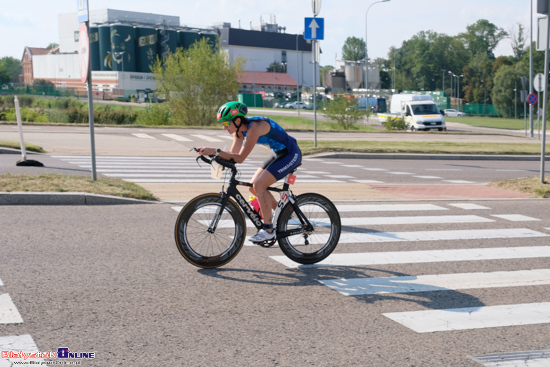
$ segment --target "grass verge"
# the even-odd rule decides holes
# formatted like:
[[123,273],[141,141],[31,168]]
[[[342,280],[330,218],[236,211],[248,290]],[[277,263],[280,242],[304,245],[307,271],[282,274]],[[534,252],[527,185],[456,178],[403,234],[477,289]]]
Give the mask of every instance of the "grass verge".
[[496,181],[489,183],[489,186],[531,194],[537,197],[544,198],[550,198],[550,184],[547,182],[550,182],[550,177],[545,177],[545,183],[541,183],[540,177],[530,177],[528,178],[512,179],[506,180],[502,180]]
[[[494,155],[498,154],[515,155],[540,155],[541,149],[540,144],[534,143],[474,143],[462,142],[458,143],[437,141],[429,142],[384,141],[326,141],[322,140],[317,142],[317,147],[314,147],[314,142],[309,140],[302,140],[298,142],[303,154],[314,154],[324,152],[351,152],[374,153],[421,153],[444,154],[475,154]],[[550,149],[550,144],[548,144],[546,150]]]
[[100,178],[95,181],[90,178],[82,176],[61,175],[57,174],[25,175],[4,174],[6,175],[0,175],[0,185],[1,191],[8,192],[82,192],[96,194],[107,195],[144,200],[158,200],[155,196],[145,189],[134,183],[124,181],[119,179],[105,178]]
[[[21,144],[17,142],[8,141],[4,141],[0,140],[0,147],[2,147],[14,149],[19,149],[21,148]],[[26,151],[30,151],[40,153],[45,153],[44,149],[41,147],[30,144],[25,144]]]

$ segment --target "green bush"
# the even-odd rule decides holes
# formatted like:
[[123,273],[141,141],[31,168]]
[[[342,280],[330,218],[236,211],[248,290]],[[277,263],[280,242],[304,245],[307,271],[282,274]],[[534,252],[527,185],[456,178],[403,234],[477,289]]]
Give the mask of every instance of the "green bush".
[[89,111],[78,108],[72,107],[68,109],[67,109],[66,113],[67,115],[67,119],[69,123],[79,123],[81,124],[88,123],[88,112]]
[[150,105],[144,110],[139,113],[136,122],[137,124],[142,125],[156,126],[163,125],[171,125],[172,121],[170,113],[168,109],[161,104],[156,103]]
[[406,123],[404,118],[402,117],[389,117],[384,124],[385,128],[389,131],[396,130],[407,130],[408,128],[408,123]]
[[137,112],[130,109],[125,108],[118,110],[113,110],[108,105],[103,109],[98,109],[94,111],[94,121],[100,124],[113,124],[117,125],[130,124],[134,124],[138,116]]

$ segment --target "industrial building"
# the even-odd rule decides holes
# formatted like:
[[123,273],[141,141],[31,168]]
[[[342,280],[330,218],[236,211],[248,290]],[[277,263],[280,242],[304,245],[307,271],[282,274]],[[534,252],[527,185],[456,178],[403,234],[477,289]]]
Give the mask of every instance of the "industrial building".
[[[272,23],[262,23],[261,28],[248,30],[233,28],[227,23],[201,28],[192,28],[182,25],[179,17],[175,16],[107,9],[90,11],[90,45],[93,97],[106,98],[144,94],[154,90],[156,85],[154,74],[150,73],[150,66],[152,62],[166,53],[175,51],[177,47],[187,48],[202,37],[220,47],[227,55],[230,62],[239,57],[246,59],[243,76],[241,92],[252,92],[295,91],[301,86],[313,86],[313,72],[311,44],[303,36],[283,33],[284,28]],[[80,25],[76,13],[58,15],[59,47],[55,51],[26,47],[23,55],[24,71],[23,83],[30,84],[39,79],[50,81],[58,88],[72,88],[85,94],[87,89],[80,79],[77,49]],[[284,76],[271,73],[272,79],[265,90],[260,87],[266,83],[253,83],[265,79],[263,75],[273,62],[283,65],[286,72]]]

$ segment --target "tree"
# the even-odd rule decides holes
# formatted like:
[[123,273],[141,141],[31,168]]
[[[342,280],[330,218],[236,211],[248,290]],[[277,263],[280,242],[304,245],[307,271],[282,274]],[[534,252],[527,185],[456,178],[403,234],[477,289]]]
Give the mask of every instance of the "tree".
[[276,62],[272,62],[268,68],[265,70],[268,72],[282,73],[286,73],[285,67],[280,63]]
[[50,43],[47,47],[47,49],[51,49],[49,50],[59,47],[59,44],[55,43]]
[[497,26],[485,19],[480,19],[475,23],[467,26],[467,32],[459,34],[469,52],[474,56],[480,53],[486,53],[490,59],[494,59],[493,51],[501,40],[508,36],[508,33],[501,28],[497,28]]
[[366,54],[365,43],[362,39],[354,37],[348,37],[346,40],[344,45],[342,49],[342,59],[349,61],[360,61],[365,59]]
[[185,125],[194,126],[210,125],[216,122],[216,112],[220,105],[230,100],[235,100],[240,85],[237,80],[238,76],[242,71],[245,60],[241,58],[237,59],[234,64],[230,64],[222,50],[214,51],[212,46],[203,38],[188,49],[179,48],[176,52],[168,55],[165,60],[158,59],[151,68],[156,77],[158,93],[166,96],[168,100],[168,106],[173,120]]
[[351,128],[361,119],[368,115],[368,111],[358,110],[355,98],[341,97],[337,97],[326,104],[326,108],[323,113],[326,117],[340,125],[343,129],[347,130]]
[[10,76],[7,72],[5,68],[5,67],[0,65],[0,84],[5,84],[10,82]]
[[528,70],[523,63],[517,63],[514,65],[504,65],[499,68],[494,77],[494,85],[492,95],[493,103],[505,117],[507,117],[513,114],[515,101],[514,89],[516,88],[516,81],[519,86],[520,84],[520,77],[528,74]]
[[525,45],[528,44],[527,36],[525,35],[525,31],[523,26],[518,23],[518,28],[517,33],[513,27],[508,32],[515,60],[518,61],[524,57],[526,50],[524,49],[528,46]]
[[[397,89],[428,90],[435,90],[443,87],[443,73],[447,74],[449,70],[456,74],[461,72],[463,66],[467,63],[469,56],[462,42],[456,38],[430,31],[421,31],[410,39],[403,42],[400,48],[394,48],[390,49],[388,62],[384,65],[395,65],[396,70],[395,75],[395,85]],[[451,86],[448,82],[446,86]]]
[[16,59],[12,57],[3,57],[0,61],[0,69],[4,69],[9,76],[9,82],[15,83],[19,82],[19,76],[22,71],[21,64],[20,60]]

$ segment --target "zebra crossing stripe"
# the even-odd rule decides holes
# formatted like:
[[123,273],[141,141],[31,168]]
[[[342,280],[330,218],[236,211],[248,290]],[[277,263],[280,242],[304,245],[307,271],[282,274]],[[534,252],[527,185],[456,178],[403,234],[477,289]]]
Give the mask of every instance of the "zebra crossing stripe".
[[192,141],[192,140],[179,135],[173,134],[162,134],[162,135],[174,140],[179,141],[189,142]]
[[[500,229],[466,230],[432,231],[408,232],[380,232],[358,233],[345,233],[340,236],[338,244],[353,243],[361,244],[366,243],[405,242],[463,240],[488,239],[519,238],[527,238],[550,237],[550,235],[525,228],[516,228],[512,229]],[[327,242],[329,234],[313,234],[308,238],[309,244],[322,244]],[[295,245],[299,245],[304,244],[304,238],[296,235],[292,240]]]
[[[33,353],[39,351],[31,335],[20,335],[18,336],[10,336],[0,337],[0,351],[4,351],[8,352],[11,351],[15,353],[21,352],[28,353]],[[0,359],[0,367],[9,367],[13,365],[13,361],[9,359]],[[24,361],[29,364],[32,360],[34,364],[38,364],[44,359],[31,359],[33,358]],[[18,361],[22,361],[19,358]]]
[[506,215],[491,215],[491,216],[507,220],[516,222],[525,221],[540,221],[540,219],[538,219],[522,215],[516,214],[508,214]]
[[[420,224],[428,224],[475,223],[495,222],[494,220],[473,215],[458,215],[456,216],[426,216],[404,217],[371,217],[341,218],[341,225],[346,226],[380,225]],[[330,226],[330,222],[328,218],[324,218],[322,219],[314,219],[309,221],[315,226]],[[221,220],[216,227],[221,228],[228,228],[234,226],[233,222],[228,220]],[[296,219],[289,221],[290,225],[298,225],[301,223]],[[247,227],[254,227],[254,224],[248,218],[246,221]],[[210,221],[206,220],[203,220],[198,222],[200,222],[209,226]]]
[[23,320],[16,307],[8,294],[0,294],[0,324],[22,323]]
[[490,354],[479,356],[469,356],[474,360],[487,367],[515,367],[519,366],[526,367],[544,367],[550,366],[550,349],[545,350],[534,350],[517,352],[501,353]]
[[466,203],[457,203],[455,204],[450,204],[448,205],[467,210],[485,210],[490,209],[490,208],[476,204]]
[[448,209],[437,205],[431,204],[369,204],[367,205],[341,205],[337,206],[338,211],[341,212],[365,211],[369,212],[394,211],[422,211],[445,210],[450,210]]
[[303,267],[354,266],[361,266],[382,265],[445,262],[468,261],[498,260],[511,259],[539,258],[550,257],[550,246],[533,246],[530,247],[477,248],[467,249],[439,250],[415,251],[385,252],[359,253],[340,253],[332,254],[326,259],[316,264],[308,265],[301,265],[292,261],[285,256],[271,256],[272,259],[290,268]]
[[324,280],[320,280],[321,283],[347,296],[367,295],[391,293],[391,294],[448,290],[460,290],[467,289],[513,287],[522,286],[545,285],[550,284],[550,269],[536,269],[532,270],[508,271],[426,275],[373,278],[359,278]]
[[135,133],[131,134],[139,138],[151,139],[155,139],[155,140],[157,139],[152,136],[147,134]]
[[198,135],[192,135],[192,136],[211,142],[221,142],[223,141],[218,139],[210,136],[204,135],[200,135],[196,134]]
[[550,302],[508,305],[489,306],[422,311],[402,312],[383,313],[383,315],[394,321],[395,321],[418,333],[457,330],[463,330],[498,327],[543,324],[550,323]]

